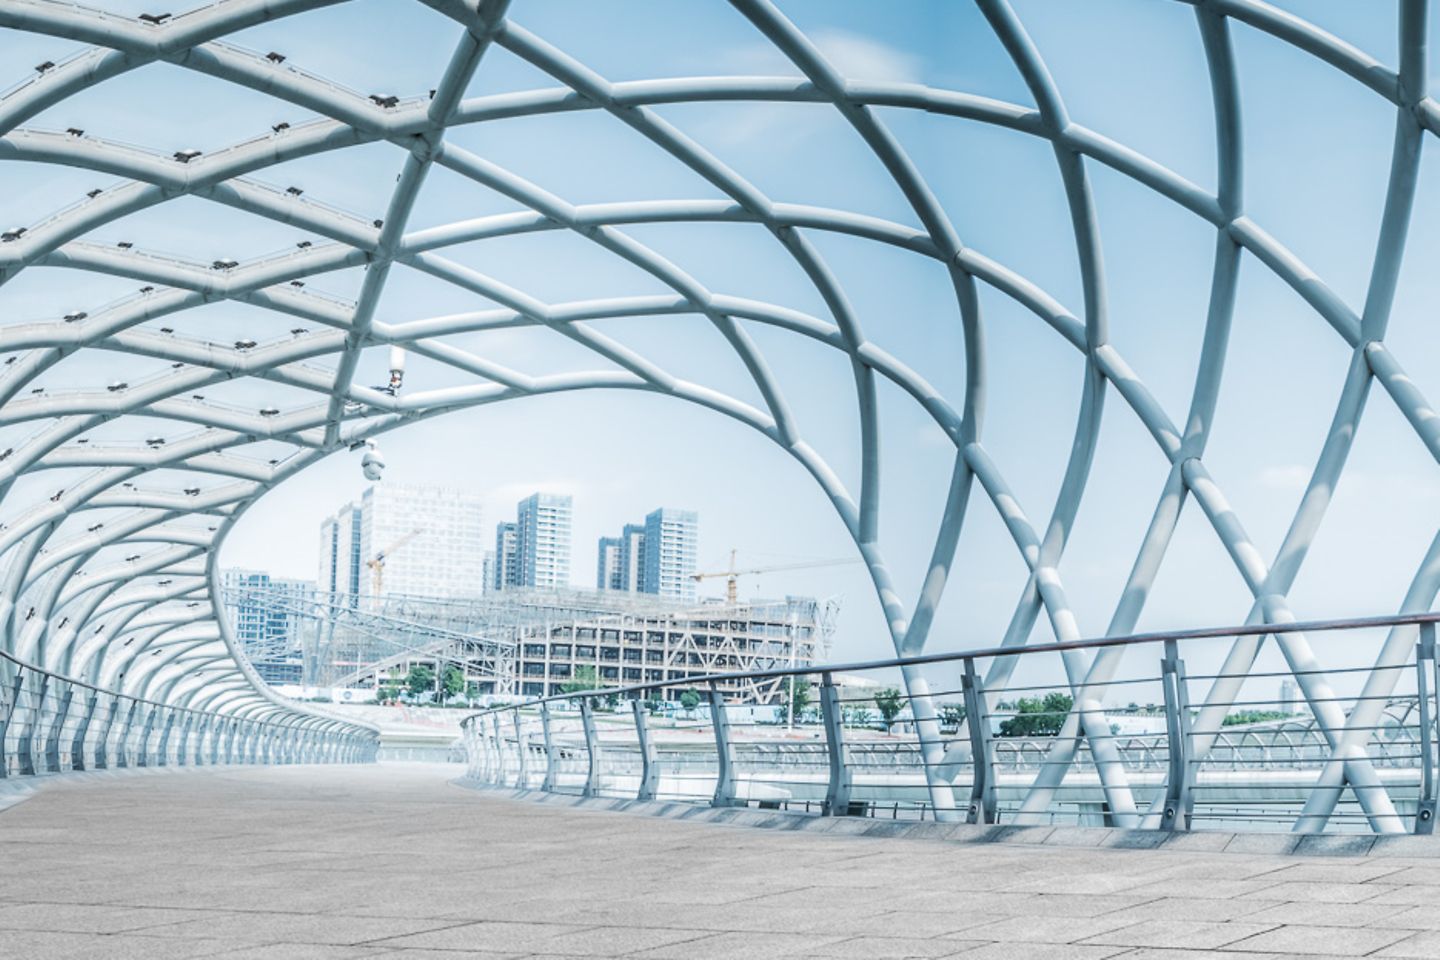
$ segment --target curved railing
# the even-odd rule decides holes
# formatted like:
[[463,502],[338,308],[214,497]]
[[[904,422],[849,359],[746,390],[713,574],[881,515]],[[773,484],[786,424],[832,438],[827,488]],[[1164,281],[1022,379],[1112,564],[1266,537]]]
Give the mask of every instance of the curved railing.
[[147,767],[253,764],[372,762],[378,747],[378,735],[364,727],[316,714],[286,711],[270,703],[251,704],[231,712],[193,708],[136,697],[34,667],[0,651],[0,779],[75,771]]
[[[690,676],[677,661],[655,682],[569,693],[495,706],[462,721],[469,779],[485,784],[588,796],[786,809],[819,814],[1026,824],[1071,823],[1157,829],[1433,832],[1436,807],[1436,613],[1415,615],[1207,628],[789,669]],[[797,704],[794,718],[732,702],[741,681],[776,680],[778,701]],[[1321,670],[1286,642],[1302,633],[1337,666]],[[1309,711],[1334,708],[1345,718],[1340,729],[1317,723]],[[906,695],[901,670],[925,679],[925,695]],[[1408,642],[1409,659],[1386,665],[1380,651]],[[672,707],[683,690],[696,690],[702,704],[691,711]],[[813,688],[817,704],[804,710],[790,688]],[[1086,680],[1089,665],[1108,658],[1104,680]],[[1110,797],[1133,796],[1133,807],[1117,809]],[[880,704],[899,711],[887,724]]]

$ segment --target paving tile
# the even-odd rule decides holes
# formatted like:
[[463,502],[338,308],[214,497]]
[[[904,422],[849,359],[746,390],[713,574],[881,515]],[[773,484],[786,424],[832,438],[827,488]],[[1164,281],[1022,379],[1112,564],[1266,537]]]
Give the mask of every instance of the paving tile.
[[1381,957],[1425,958],[1429,960],[1440,956],[1440,933],[1429,931],[1413,934],[1386,947],[1374,955]]
[[777,960],[811,954],[851,938],[788,934],[721,933],[668,946],[633,952],[629,956],[651,960]]
[[1294,925],[1282,927],[1259,934],[1234,944],[1238,949],[1285,954],[1349,956],[1365,956],[1411,936],[1410,931],[1391,931],[1366,928],[1350,928]]
[[382,957],[386,960],[394,960],[396,954],[390,949],[316,944],[294,944],[278,943],[230,949],[213,955],[216,960],[362,960]]
[[1231,944],[1271,929],[1273,925],[1255,924],[1240,922],[1213,922],[1174,920],[1148,920],[1089,938],[1087,943],[1141,947],[1177,947],[1193,949],[1211,950]]
[[[1257,852],[1291,840],[1237,841],[1234,835],[1177,835],[1154,848],[1151,834],[1042,828],[1001,830],[1009,843],[946,842],[996,833],[993,827],[886,826],[900,837],[844,836],[842,822],[806,821],[796,830],[742,826],[786,817],[733,810],[728,824],[642,815],[639,804],[538,796],[523,801],[447,785],[454,768],[390,767],[219,770],[187,776],[125,774],[47,791],[0,815],[0,957],[230,958],[234,960],[488,960],[636,956],[665,960],[886,957],[1046,960],[1251,960],[1378,951],[1376,955],[1440,957],[1432,908],[1440,878],[1440,859],[1413,843],[1373,856],[1337,856],[1347,845],[1310,841],[1311,857]],[[378,838],[395,853],[356,859],[357,838]],[[1147,842],[1131,850],[1117,844],[1142,835]]]
[[1257,892],[1256,896],[1269,900],[1332,903],[1355,903],[1366,902],[1388,891],[1391,887],[1358,883],[1313,882],[1277,882]]
[[1107,960],[1107,958],[1124,956],[1126,960],[1133,955],[1129,948],[1124,947],[1065,944],[1050,944],[1028,943],[1018,946],[1008,943],[990,943],[968,949],[955,955],[960,960]]
[[288,942],[339,945],[354,945],[451,926],[453,922],[440,920],[338,916],[321,914],[257,912],[253,913],[230,913],[202,919],[151,927],[144,932],[158,938],[184,938],[203,936],[234,940],[238,943],[265,943]]
[[1396,919],[1407,910],[1403,906],[1362,903],[1330,903],[1311,901],[1279,904],[1254,913],[1246,918],[1249,922],[1344,927],[1371,926],[1398,926],[1408,929],[1421,929],[1396,923]]
[[1278,905],[1275,901],[1252,898],[1218,899],[1195,899],[1187,897],[1170,897],[1103,915],[1105,919],[1117,922],[1137,923],[1146,920],[1180,919],[1194,921],[1224,922],[1244,918],[1254,920],[1253,915]]
[[1050,916],[1041,914],[1013,917],[967,929],[955,935],[959,938],[985,940],[1013,943],[1042,943],[1065,944],[1079,942],[1106,932],[1134,924],[1133,920],[1113,919],[1113,915],[1086,918],[1078,917]]
[[[925,938],[895,937],[857,937],[827,944],[801,953],[797,956],[832,958],[836,960],[902,960],[906,958],[937,958],[954,956],[966,949],[966,945],[950,941]],[[968,945],[972,946],[981,941],[969,941]]]
[[0,930],[38,930],[43,931],[105,934],[139,930],[163,925],[188,922],[221,915],[212,911],[129,907],[100,904],[28,903],[0,906]]

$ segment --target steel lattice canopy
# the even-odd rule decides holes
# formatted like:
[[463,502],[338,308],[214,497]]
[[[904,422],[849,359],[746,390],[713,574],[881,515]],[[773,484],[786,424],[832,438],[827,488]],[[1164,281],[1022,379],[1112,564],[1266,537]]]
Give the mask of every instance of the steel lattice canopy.
[[[733,5],[799,76],[670,77],[613,82],[523,27],[523,3],[422,0],[453,28],[452,52],[429,90],[355,92],[325,80],[282,52],[252,52],[226,42],[228,35],[332,5],[335,0],[223,0],[185,12],[119,15],[55,0],[9,0],[0,7],[0,26],[86,45],[70,58],[40,63],[0,99],[0,157],[87,171],[119,182],[78,195],[55,195],[49,216],[7,227],[0,239],[0,282],[58,266],[128,279],[135,293],[56,316],[5,318],[1,384],[5,648],[20,660],[164,700],[210,708],[260,703],[289,710],[254,677],[216,610],[215,548],[244,509],[269,488],[327,454],[437,413],[522,397],[594,389],[649,391],[704,407],[755,429],[789,452],[826,492],[866,560],[899,654],[923,651],[966,512],[987,501],[1001,516],[1031,576],[1005,643],[1023,643],[1042,612],[1062,641],[1079,635],[1057,568],[1084,494],[1105,397],[1137,419],[1172,466],[1110,631],[1132,630],[1186,501],[1203,513],[1254,597],[1253,619],[1291,620],[1286,595],[1323,514],[1324,497],[1306,498],[1275,563],[1262,559],[1204,462],[1243,254],[1292,288],[1353,352],[1339,407],[1310,481],[1313,491],[1334,488],[1367,396],[1377,382],[1433,455],[1440,458],[1440,420],[1384,341],[1403,250],[1413,215],[1422,143],[1440,132],[1440,104],[1426,92],[1426,3],[1401,0],[1397,69],[1307,22],[1256,0],[1210,0],[1193,8],[1212,84],[1218,175],[1215,193],[1072,118],[1038,48],[1005,0],[978,0],[981,10],[1029,89],[1034,107],[919,83],[848,79],[807,35],[767,0],[733,0]],[[1350,305],[1244,208],[1234,30],[1236,22],[1304,52],[1394,107],[1395,138],[1382,226],[1364,305]],[[1091,174],[1100,165],[1211,227],[1216,247],[1198,384],[1184,419],[1173,419],[1109,339]],[[885,110],[927,114],[927,122],[981,124],[1050,143],[1071,216],[1084,303],[1073,312],[1038,285],[962,240],[961,231],[887,124]],[[1047,525],[1028,517],[986,449],[981,424],[987,372],[977,291],[983,285],[1015,300],[1085,359],[1087,378],[1064,484]],[[794,204],[770,195],[662,116],[658,106],[701,102],[788,103],[832,110],[865,145],[907,203],[919,228],[846,209]],[[606,114],[719,193],[702,199],[575,204],[455,141],[453,133],[503,118]],[[106,141],[78,128],[51,131],[26,125],[42,112],[156,62],[261,93],[319,118],[240,132],[226,149],[153,149]],[[950,274],[965,347],[963,396],[946,396],[872,341],[813,237],[842,234],[932,261]],[[880,452],[876,394],[888,383],[910,397],[955,445],[949,503],[934,535],[932,574],[917,597],[900,596],[878,548]],[[668,293],[549,303],[447,256],[449,248],[487,238],[563,232],[661,283]],[[811,340],[850,364],[860,419],[860,481],[850,490],[801,433],[781,382],[746,329],[754,323]],[[773,251],[803,272],[826,309],[817,315],[704,284],[635,234],[655,223],[743,223],[763,228]],[[104,225],[184,198],[294,227],[316,237],[279,256],[198,261],[90,239]],[[680,377],[595,327],[607,317],[701,316],[723,334],[762,399],[754,404]],[[387,144],[404,164],[373,219],[327,204],[323,186],[284,189],[262,181],[273,166]],[[594,354],[601,371],[531,374],[456,344],[456,335],[517,327],[544,329]],[[423,181],[440,168],[512,202],[516,210],[419,229],[410,220]],[[376,306],[398,264],[488,304],[483,310],[391,322],[376,319]],[[244,305],[294,328],[287,336],[211,342],[178,327],[187,313],[221,301]],[[453,371],[461,384],[390,392],[358,375],[365,353],[395,346]],[[499,47],[549,78],[535,89],[466,96],[479,64]],[[1346,718],[1325,698],[1304,636],[1289,637],[1285,652],[1331,741],[1345,740]],[[366,273],[353,301],[312,292],[306,279],[362,266]],[[1428,609],[1440,583],[1437,543],[1411,584],[1405,609]],[[262,381],[287,400],[249,408],[224,402],[226,383]],[[1073,686],[1105,682],[1116,663],[1105,654],[1066,663]],[[93,383],[49,389],[45,374],[92,354]],[[1238,641],[1227,664],[1241,672],[1254,660],[1256,642]],[[1410,641],[1396,631],[1379,655],[1379,666],[1403,656]],[[1114,811],[1135,808],[1123,783],[1107,782]],[[925,679],[905,677],[924,712]],[[1366,760],[1347,760],[1347,777],[1363,777]]]

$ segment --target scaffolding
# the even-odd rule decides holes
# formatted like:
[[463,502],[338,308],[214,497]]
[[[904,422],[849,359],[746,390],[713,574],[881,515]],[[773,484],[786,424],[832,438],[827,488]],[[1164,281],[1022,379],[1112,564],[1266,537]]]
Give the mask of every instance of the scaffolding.
[[[589,666],[603,687],[626,685],[644,680],[674,682],[676,695],[690,677],[725,671],[750,671],[823,662],[828,656],[839,612],[840,600],[797,597],[732,604],[716,602],[684,603],[668,598],[609,591],[508,590],[466,599],[397,594],[375,596],[317,591],[302,596],[260,584],[226,588],[225,607],[259,610],[282,616],[293,632],[283,646],[299,653],[307,687],[372,687],[418,663],[460,669],[470,690],[500,699],[554,693]],[[753,704],[774,701],[775,683],[744,683],[731,693]]]

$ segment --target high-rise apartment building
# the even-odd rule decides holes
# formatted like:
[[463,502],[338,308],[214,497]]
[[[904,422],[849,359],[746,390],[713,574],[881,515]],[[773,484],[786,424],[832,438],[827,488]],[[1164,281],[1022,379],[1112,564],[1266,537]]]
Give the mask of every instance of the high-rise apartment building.
[[572,498],[567,495],[536,493],[517,504],[516,551],[521,586],[540,589],[555,589],[569,587],[572,513]]
[[597,561],[597,589],[606,590],[623,590],[621,559],[622,555],[622,540],[618,537],[601,537],[598,542]]
[[645,592],[644,575],[644,559],[645,528],[643,524],[626,524],[622,530],[620,541],[620,589],[630,592]]
[[360,595],[364,568],[360,539],[362,516],[356,504],[346,504],[336,514],[322,522],[320,536],[318,590],[352,596]]
[[698,516],[695,512],[661,508],[648,515],[644,524],[626,524],[620,537],[600,537],[598,548],[597,587],[605,589],[652,594],[692,601],[696,593],[694,575],[698,548]]
[[646,516],[643,561],[643,592],[694,601],[696,594],[696,582],[691,578],[696,570],[698,550],[698,514],[694,511],[660,508]]
[[631,592],[646,592],[644,586],[644,559],[645,526],[641,524],[626,524],[619,537],[601,537],[598,542],[597,565],[597,589]]
[[515,522],[502,522],[496,526],[494,557],[491,584],[495,591],[520,587],[517,526]]
[[[410,594],[454,598],[478,597],[484,592],[484,544],[482,500],[479,496],[448,488],[388,483],[367,488],[358,504],[348,504],[321,525],[319,589],[355,596],[379,594]],[[368,563],[384,552],[383,570]]]

